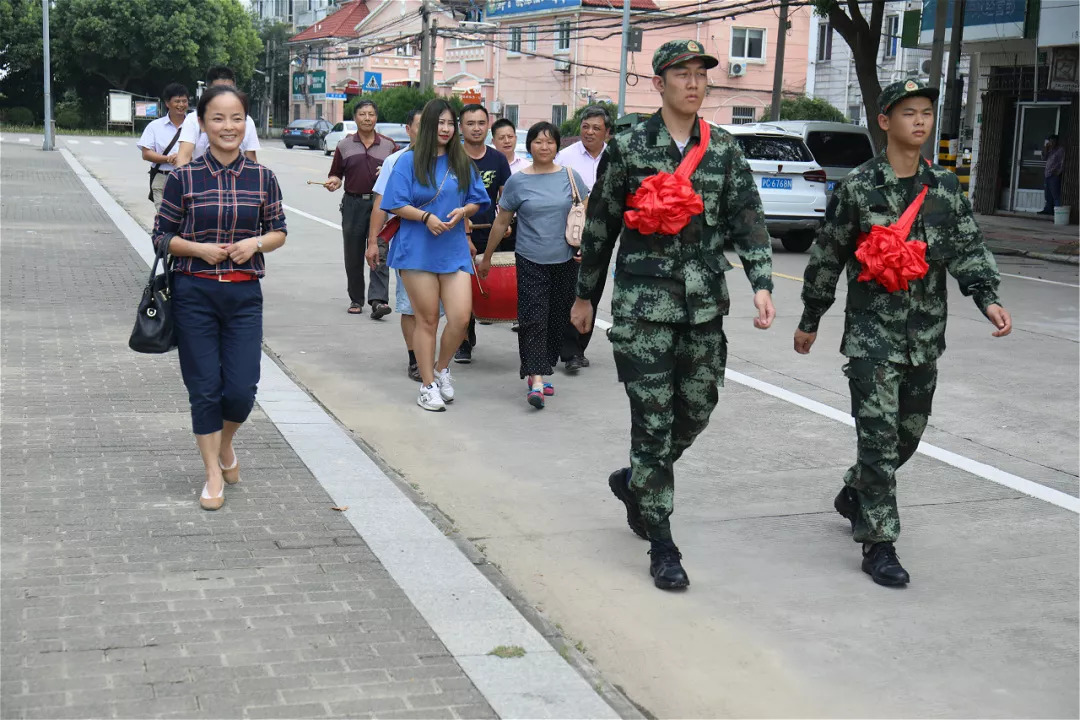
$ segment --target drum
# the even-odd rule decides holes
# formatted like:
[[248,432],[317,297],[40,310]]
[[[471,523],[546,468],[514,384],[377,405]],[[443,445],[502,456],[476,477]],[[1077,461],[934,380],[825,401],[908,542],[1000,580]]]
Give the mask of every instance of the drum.
[[517,280],[515,252],[496,252],[492,254],[491,268],[486,280],[481,280],[478,275],[473,275],[473,313],[477,320],[483,322],[512,322],[517,320]]

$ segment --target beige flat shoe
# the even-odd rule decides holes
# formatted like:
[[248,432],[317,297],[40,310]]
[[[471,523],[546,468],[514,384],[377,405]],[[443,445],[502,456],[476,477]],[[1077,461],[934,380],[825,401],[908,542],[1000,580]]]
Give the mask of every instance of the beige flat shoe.
[[231,467],[225,467],[219,457],[218,462],[219,466],[222,471],[224,482],[231,485],[238,483],[240,479],[238,463],[238,457],[234,455],[234,462]]
[[224,487],[219,495],[215,497],[209,495],[207,487],[205,483],[199,501],[200,506],[203,510],[212,511],[220,509],[224,504],[225,500],[224,493]]

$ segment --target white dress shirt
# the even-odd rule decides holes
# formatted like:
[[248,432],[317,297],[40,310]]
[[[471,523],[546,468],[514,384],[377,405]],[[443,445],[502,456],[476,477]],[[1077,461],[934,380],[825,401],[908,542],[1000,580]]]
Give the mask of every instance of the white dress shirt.
[[[170,119],[169,114],[151,122],[146,126],[137,144],[138,147],[148,149],[156,153],[165,154],[165,150],[175,135],[178,128]],[[176,167],[167,163],[159,164],[159,170],[163,172],[170,172]],[[177,140],[169,151],[170,155],[178,152],[180,139]]]
[[561,150],[556,156],[554,162],[559,165],[573,169],[580,175],[590,191],[595,183],[597,168],[606,148],[606,143],[599,154],[594,158],[585,147],[582,142],[579,141]]
[[[178,142],[186,142],[195,144],[192,160],[199,158],[208,150],[209,146],[208,136],[200,128],[196,112],[191,112],[185,119]],[[256,126],[250,116],[246,116],[245,131],[244,137],[239,148],[241,152],[258,151],[261,147],[257,134]]]
[[509,163],[510,170],[512,175],[531,165],[531,162],[525,158],[515,154],[515,159]]

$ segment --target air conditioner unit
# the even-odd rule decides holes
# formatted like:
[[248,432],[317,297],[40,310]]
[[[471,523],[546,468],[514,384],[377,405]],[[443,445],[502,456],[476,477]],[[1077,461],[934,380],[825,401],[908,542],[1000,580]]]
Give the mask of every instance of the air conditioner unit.
[[744,63],[736,62],[729,64],[729,77],[740,77],[746,75],[746,67]]
[[931,69],[931,60],[926,59],[921,62],[921,74],[929,76]]
[[554,62],[554,68],[556,72],[570,73],[570,61],[565,59],[556,59]]
[[494,100],[491,104],[490,108],[491,112],[497,114],[501,114],[503,110],[503,102],[500,100]]

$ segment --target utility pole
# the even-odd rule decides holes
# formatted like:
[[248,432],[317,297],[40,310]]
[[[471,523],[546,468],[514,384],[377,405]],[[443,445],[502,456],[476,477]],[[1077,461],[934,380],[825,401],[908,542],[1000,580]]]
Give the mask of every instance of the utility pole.
[[272,73],[272,69],[270,63],[270,47],[272,40],[268,38],[266,48],[265,64],[264,65],[266,71],[264,89],[268,91],[264,105],[264,113],[263,124],[264,136],[269,137],[269,121],[272,104],[272,96],[269,91],[269,85],[271,81]]
[[[929,78],[929,86],[940,89],[940,79],[942,70],[944,49],[945,27],[947,20],[947,0],[936,0],[934,29],[932,46],[931,63]],[[922,148],[924,156],[933,160],[936,156],[937,133],[931,133]],[[957,22],[954,17],[954,28]]]
[[776,54],[770,117],[771,121],[779,121],[782,97],[782,89],[785,51],[787,27],[788,0],[781,0],[779,10],[779,18]]
[[953,24],[949,54],[949,62],[946,74],[946,90],[944,98],[944,109],[941,129],[942,133],[942,139],[958,139],[960,128],[960,111],[962,86],[959,80],[959,67],[961,58],[963,31],[963,20],[966,7],[966,0],[954,0]]
[[428,73],[429,77],[429,82],[428,87],[433,90],[437,56],[436,51],[438,22],[437,17],[431,19],[430,42],[430,49],[429,51],[430,65]]
[[[275,100],[275,95],[276,55],[276,48],[271,51],[270,58],[270,64],[268,68],[269,76],[269,112],[267,124],[267,137],[269,137],[274,118]],[[273,46],[273,40],[271,37],[268,44]]]
[[44,99],[44,136],[42,150],[47,151],[54,151],[54,135],[51,90],[50,24],[49,17],[49,0],[42,0],[43,24],[42,28],[43,40],[43,53],[44,75],[43,89]]
[[622,117],[625,113],[626,84],[627,76],[627,62],[630,26],[630,14],[631,0],[623,0],[621,47],[618,104],[617,112],[618,117]]
[[432,59],[434,55],[431,28],[430,13],[427,0],[423,0],[421,8],[422,21],[421,42],[420,79],[420,91],[427,91],[433,87],[433,73],[429,76],[429,72],[433,65]]

